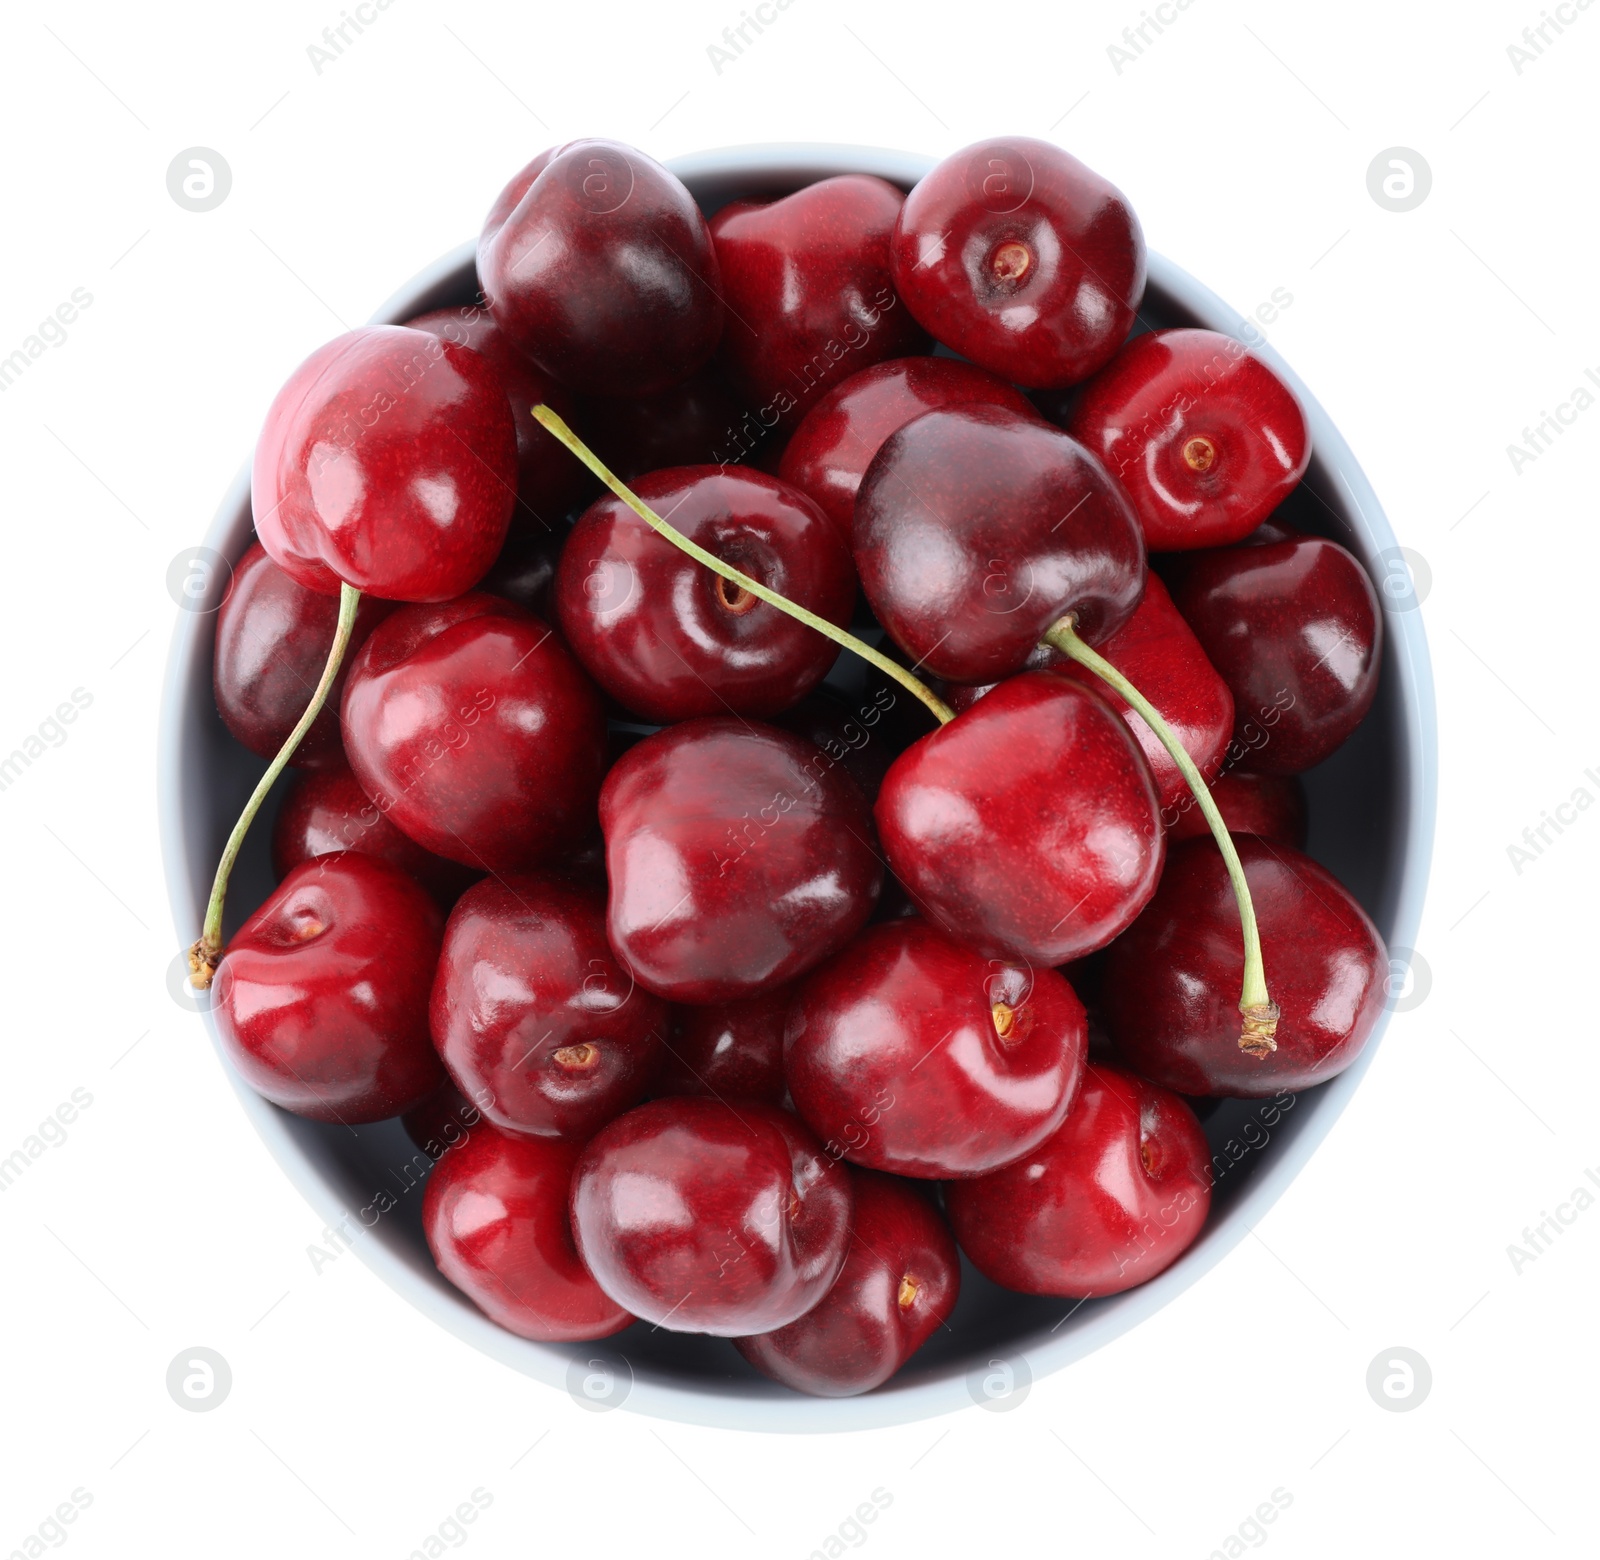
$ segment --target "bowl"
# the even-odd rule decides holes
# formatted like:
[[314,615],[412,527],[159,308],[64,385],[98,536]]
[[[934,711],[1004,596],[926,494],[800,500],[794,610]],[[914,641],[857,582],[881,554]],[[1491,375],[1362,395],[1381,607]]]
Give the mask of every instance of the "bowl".
[[[780,1432],[839,1431],[908,1422],[1016,1393],[1138,1324],[1207,1272],[1261,1219],[1331,1128],[1372,1062],[1388,1016],[1386,1010],[1359,1060],[1341,1075],[1279,1107],[1263,1101],[1218,1101],[1204,1120],[1217,1172],[1209,1225],[1183,1258],[1154,1280],[1120,1295],[1083,1303],[1008,1293],[966,1266],[956,1316],[890,1382],[861,1398],[804,1398],[756,1374],[724,1340],[662,1332],[640,1323],[601,1344],[538,1344],[500,1330],[437,1273],[422,1237],[419,1206],[426,1165],[394,1121],[354,1130],[302,1121],[259,1098],[223,1060],[244,1111],[269,1149],[330,1229],[341,1229],[366,1263],[428,1318],[490,1356],[599,1410],[618,1406],[687,1423]],[[1310,852],[1338,875],[1373,917],[1399,969],[1407,964],[1422,906],[1434,831],[1436,776],[1435,706],[1426,641],[1395,535],[1351,451],[1313,395],[1268,345],[1255,348],[1300,395],[1315,451],[1303,484],[1279,512],[1303,529],[1331,537],[1358,555],[1380,588],[1386,627],[1379,693],[1368,718],[1341,751],[1305,777],[1311,802]],[[229,737],[214,708],[211,685],[214,616],[230,574],[220,566],[177,623],[167,665],[159,737],[159,804],[163,862],[180,948],[197,936],[218,852],[262,765]],[[817,179],[849,172],[876,174],[907,189],[933,166],[933,159],[905,152],[832,145],[759,145],[694,154],[669,163],[709,215],[732,197],[782,195]],[[1143,316],[1152,324],[1201,326],[1238,335],[1247,325],[1239,314],[1173,263],[1152,253]],[[477,292],[473,242],[451,251],[392,295],[372,323],[399,322],[430,309],[468,303]],[[252,541],[248,461],[222,502],[205,541],[210,557],[234,563]],[[268,850],[274,803],[268,802],[234,876],[230,900],[235,924],[272,889]],[[209,1010],[174,978],[174,990],[200,1007],[219,1057],[223,1052]]]

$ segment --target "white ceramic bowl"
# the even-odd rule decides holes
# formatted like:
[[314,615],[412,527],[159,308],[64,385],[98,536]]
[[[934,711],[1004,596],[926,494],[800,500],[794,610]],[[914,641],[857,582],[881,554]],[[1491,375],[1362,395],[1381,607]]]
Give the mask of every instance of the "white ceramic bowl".
[[[540,1345],[502,1331],[437,1274],[422,1239],[418,1163],[397,1121],[353,1131],[300,1120],[256,1096],[224,1061],[245,1112],[281,1165],[329,1226],[345,1225],[363,1259],[425,1315],[481,1350],[597,1409],[621,1406],[676,1420],[768,1431],[842,1430],[911,1421],[993,1398],[1010,1381],[1014,1393],[1136,1325],[1215,1265],[1264,1214],[1324,1137],[1364,1075],[1382,1035],[1382,1020],[1361,1058],[1341,1076],[1301,1095],[1272,1121],[1257,1102],[1222,1102],[1205,1123],[1220,1166],[1209,1223],[1194,1248],[1155,1281],[1115,1297],[1083,1304],[1011,1294],[966,1268],[956,1317],[890,1383],[865,1397],[841,1400],[804,1398],[757,1376],[725,1341],[635,1327],[600,1345]],[[1368,719],[1340,752],[1306,778],[1311,800],[1311,852],[1337,874],[1371,914],[1391,950],[1406,958],[1420,917],[1434,830],[1436,763],[1434,695],[1424,634],[1389,522],[1347,445],[1309,391],[1269,346],[1256,349],[1296,389],[1307,414],[1314,453],[1305,481],[1281,512],[1302,528],[1333,537],[1358,555],[1381,588],[1386,632],[1379,694]],[[211,688],[214,612],[227,578],[220,570],[199,610],[181,612],[169,654],[159,740],[159,808],[165,870],[180,946],[197,936],[218,851],[262,764],[230,739],[215,711]],[[910,153],[831,145],[770,145],[700,153],[670,163],[709,214],[737,194],[778,195],[839,172],[871,172],[909,189],[934,163]],[[1196,325],[1238,334],[1242,316],[1171,262],[1152,253],[1143,316],[1156,325]],[[467,242],[415,277],[374,314],[372,322],[400,322],[425,310],[466,302],[475,294],[474,245]],[[230,921],[235,924],[269,892],[270,803],[233,878]],[[234,563],[252,540],[247,463],[210,526],[207,547]]]

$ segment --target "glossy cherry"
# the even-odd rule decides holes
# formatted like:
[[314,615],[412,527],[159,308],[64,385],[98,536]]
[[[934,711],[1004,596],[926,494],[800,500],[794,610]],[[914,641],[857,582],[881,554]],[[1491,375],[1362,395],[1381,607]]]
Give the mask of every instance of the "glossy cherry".
[[583,1149],[573,1172],[571,1206],[578,1251],[604,1291],[634,1314],[665,1329],[733,1337],[778,1329],[810,1310],[829,1290],[845,1260],[853,1198],[849,1178],[796,1116],[757,1102],[684,1097],[653,1101],[611,1122]]
[[305,861],[350,849],[390,861],[422,885],[446,912],[476,875],[469,868],[429,852],[396,827],[366,794],[350,770],[343,768],[301,777],[285,796],[275,821],[272,839],[273,869],[280,880]]
[[[838,646],[818,632],[709,569],[652,529],[630,506],[608,493],[584,512],[565,545],[553,595],[563,634],[592,677],[624,706],[648,720],[663,722],[714,714],[770,715],[791,706],[819,683],[838,656]],[[635,493],[689,539],[775,592],[838,625],[847,622],[855,600],[856,576],[848,549],[811,500],[770,476],[745,469],[699,466],[656,472],[635,483]]]
[[277,564],[307,588],[337,596],[342,582],[387,600],[443,602],[473,587],[495,559],[510,523],[518,476],[515,426],[504,386],[490,360],[468,348],[415,329],[379,325],[348,332],[317,350],[293,373],[272,404],[256,448],[252,474],[252,507],[259,540]]
[[1029,416],[1034,410],[1025,396],[1005,381],[972,364],[953,358],[925,356],[895,359],[855,372],[816,402],[787,445],[780,468],[781,479],[809,494],[848,539],[852,537],[856,496],[869,463],[890,436],[922,413],[939,408],[971,404],[997,405]]
[[802,984],[790,1009],[785,1038],[785,1070],[796,1107],[832,1153],[869,1168],[929,1179],[981,1175],[1024,1154],[1055,1130],[1067,1113],[1079,1085],[1087,1045],[1085,1011],[1065,979],[1053,970],[986,958],[919,919],[901,919],[871,928]]
[[520,1136],[559,1137],[580,1142],[643,1097],[662,1059],[667,1005],[635,984],[606,945],[603,890],[547,874],[485,879],[462,895],[447,924],[431,996],[430,1023],[434,1045],[454,1081],[498,1130]]
[[692,720],[649,736],[623,755],[607,776],[599,804],[610,890],[608,930],[612,947],[642,985],[675,1002],[711,1004],[757,995],[792,980],[842,947],[870,916],[882,878],[865,799],[841,766],[823,767],[814,748],[786,732],[729,717]]
[[1084,380],[1111,359],[1131,327],[1145,287],[1146,259],[1142,229],[1117,188],[1056,146],[1026,137],[979,142],[945,158],[909,193],[897,224],[890,253],[893,283],[914,316],[941,344],[1013,382],[1031,388],[1061,388]]
[[[495,320],[514,347],[563,384],[586,395],[647,395],[680,381],[709,360],[723,329],[718,263],[704,218],[683,183],[643,152],[611,141],[590,139],[570,142],[554,150],[529,180],[524,168],[498,202],[478,247],[478,274]],[[501,221],[498,210],[520,186],[521,194]]]
[[407,321],[408,326],[473,349],[488,360],[506,392],[515,428],[518,473],[513,524],[547,533],[562,522],[585,488],[585,471],[534,421],[530,409],[536,404],[548,404],[564,417],[572,415],[572,401],[567,391],[510,345],[484,304],[476,302],[461,307],[434,311]]
[[921,1189],[870,1171],[854,1170],[850,1175],[855,1198],[851,1237],[843,1269],[824,1298],[801,1318],[775,1331],[734,1340],[737,1350],[762,1373],[798,1391],[825,1396],[849,1396],[869,1391],[890,1378],[948,1319],[959,1295],[960,1265],[955,1240],[930,1198]]
[[212,985],[214,1018],[224,1047],[245,1082],[276,1105],[314,1120],[356,1125],[398,1115],[424,1100],[444,1079],[427,1032],[427,994],[440,943],[443,919],[429,896],[399,868],[372,856],[352,852],[318,859],[296,868],[243,925],[228,945]]
[[710,222],[728,311],[721,352],[735,385],[759,408],[795,423],[823,392],[862,367],[927,348],[927,336],[897,298],[889,273],[889,241],[905,197],[883,179],[858,173],[820,180],[773,202],[736,201],[722,208]]
[[731,1101],[749,1097],[776,1106],[784,1104],[787,1088],[783,1065],[784,1026],[794,991],[785,986],[755,997],[711,1006],[684,1006],[673,1009],[666,1059],[655,1086],[656,1095],[707,1095]]
[[[1234,768],[1210,783],[1211,794],[1231,834],[1253,834],[1302,851],[1306,843],[1308,823],[1305,788],[1297,776],[1261,775]],[[1170,845],[1192,838],[1210,837],[1209,828],[1197,805],[1180,803],[1164,811]]]
[[[621,480],[631,484],[646,474],[671,467],[730,464],[742,458],[735,433],[744,416],[741,403],[719,372],[709,366],[668,390],[646,397],[586,398],[575,418],[568,419],[591,447]],[[563,451],[563,457],[577,470],[583,470]]]
[[[233,736],[258,757],[273,758],[300,719],[319,680],[335,636],[338,602],[328,595],[306,588],[277,566],[261,545],[253,543],[235,568],[227,596],[217,614],[212,684],[218,711]],[[345,761],[339,729],[338,700],[348,673],[348,658],[340,670],[324,707],[296,749],[291,762],[303,769],[341,768]],[[365,596],[358,606],[350,647],[355,649],[392,608],[389,603]]]
[[990,1175],[946,1187],[946,1209],[958,1243],[981,1273],[1004,1287],[1028,1293],[1083,1298],[1116,1294],[1157,1276],[1193,1245],[1204,1224],[1210,1201],[1209,1147],[1194,1112],[1177,1095],[1122,1070],[1094,1063],[1088,1069],[1077,1104],[1057,1132],[1033,1152]]
[[1146,575],[1143,543],[1135,517],[1120,489],[1081,445],[1032,414],[989,404],[926,411],[885,441],[862,480],[855,507],[854,546],[861,583],[878,619],[921,669],[955,681],[989,683],[1021,669],[1047,629],[1069,612],[1077,614],[1078,632],[1097,645],[1129,618],[1140,601]]
[[1065,427],[1116,476],[1130,496],[1151,552],[1227,545],[1247,537],[1296,486],[1308,466],[1311,450],[1304,415],[1293,393],[1264,362],[1235,339],[1208,330],[1175,328],[1134,337],[1083,390]]
[[1157,794],[1149,764],[1126,724],[1100,695],[1054,671],[1036,671],[1009,678],[950,723],[918,741],[895,761],[873,811],[890,868],[933,922],[983,954],[1054,966],[1102,947],[1131,923],[1155,890],[1166,850]]
[[342,710],[350,764],[363,788],[397,826],[430,851],[482,871],[514,871],[536,866],[573,844],[591,824],[606,757],[604,713],[594,688],[543,622],[520,608],[482,593],[394,613],[364,645],[351,670]]
[[1158,1083],[1190,1095],[1264,1096],[1313,1086],[1339,1073],[1358,1057],[1384,1005],[1389,968],[1382,940],[1364,911],[1330,872],[1290,847],[1242,834],[1235,841],[1254,903],[1272,996],[1281,1010],[1274,1051],[1258,1056],[1240,1048],[1237,1003],[1243,952],[1238,913],[1220,854],[1210,840],[1192,840],[1173,846],[1158,891],[1135,925],[1112,947],[1106,969],[1105,1018],[1119,1058]]
[[553,1140],[516,1140],[483,1127],[441,1159],[428,1180],[422,1207],[423,1230],[440,1272],[499,1325],[520,1336],[543,1342],[590,1340],[609,1336],[628,1326],[635,1318],[602,1291],[577,1254],[569,1220],[569,1194],[577,1146]]
[[[1369,710],[1377,689],[1383,623],[1376,591],[1359,562],[1342,547],[1321,538],[1304,539],[1208,552],[1194,559],[1174,593],[1175,602],[1235,698],[1235,737],[1251,746],[1250,768],[1261,773],[1297,773],[1322,762],[1347,739]],[[1267,730],[1267,741],[1258,741],[1258,727]]]

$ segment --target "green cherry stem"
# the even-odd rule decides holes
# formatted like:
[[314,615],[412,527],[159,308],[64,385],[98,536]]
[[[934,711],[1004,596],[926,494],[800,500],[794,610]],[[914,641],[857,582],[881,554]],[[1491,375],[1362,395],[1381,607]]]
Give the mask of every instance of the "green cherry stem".
[[1117,669],[1086,644],[1076,632],[1074,616],[1068,614],[1045,633],[1044,641],[1109,684],[1146,722],[1177,765],[1201,809],[1221,851],[1236,898],[1243,929],[1244,968],[1239,1010],[1244,1021],[1238,1045],[1248,1054],[1261,1059],[1276,1049],[1275,1033],[1280,1011],[1268,994],[1258,927],[1248,884],[1230,833],[1197,766],[1157,710]]
[[906,668],[836,625],[771,590],[690,540],[647,506],[591,451],[558,414],[542,404],[532,407],[532,415],[614,493],[659,534],[700,563],[757,598],[772,605],[877,667],[919,699],[943,725],[954,718],[954,712]]
[[252,823],[270,789],[288,763],[325,704],[348,647],[361,593],[348,583],[341,583],[340,602],[335,635],[321,677],[306,709],[253,790],[224,847],[214,879],[200,938],[187,950],[191,985],[198,990],[208,990],[223,952],[222,925],[225,898],[231,872]]

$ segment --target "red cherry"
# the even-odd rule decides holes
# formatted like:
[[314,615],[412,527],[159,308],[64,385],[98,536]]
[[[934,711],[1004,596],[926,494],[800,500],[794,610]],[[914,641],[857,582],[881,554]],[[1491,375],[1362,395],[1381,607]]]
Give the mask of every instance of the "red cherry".
[[1158,890],[1146,910],[1110,952],[1106,973],[1105,1018],[1119,1058],[1156,1082],[1190,1095],[1263,1096],[1310,1087],[1343,1071],[1359,1055],[1383,1007],[1389,970],[1385,948],[1374,926],[1347,890],[1325,869],[1293,849],[1247,834],[1235,841],[1254,903],[1271,994],[1281,1011],[1274,1050],[1258,1056],[1241,1050],[1237,1006],[1243,948],[1239,917],[1221,855],[1208,839],[1174,845]]
[[981,366],[1029,388],[1061,388],[1082,381],[1110,360],[1131,327],[1145,287],[1145,246],[1139,223],[1119,190],[1056,146],[1029,138],[982,141],[944,159],[909,193],[897,224],[890,253],[894,284],[915,318],[943,344]]
[[484,1119],[481,1111],[461,1093],[452,1080],[447,1077],[438,1089],[402,1116],[402,1126],[413,1144],[431,1159],[438,1160],[455,1147],[459,1147],[475,1129],[493,1130],[483,1126]]
[[639,988],[617,963],[605,939],[603,892],[553,877],[523,876],[483,880],[464,894],[449,918],[432,990],[430,1022],[434,1045],[453,1079],[499,1131],[522,1136],[559,1137],[579,1142],[643,1097],[661,1060],[667,1017],[665,1003]]
[[861,583],[879,621],[920,668],[956,681],[990,683],[1021,669],[1047,629],[1069,612],[1076,613],[1079,634],[1098,645],[1132,615],[1145,585],[1144,548],[1136,520],[1123,493],[1082,446],[1035,416],[1001,407],[974,404],[924,413],[890,437],[869,465],[856,500],[854,546]]
[[[1211,794],[1230,833],[1255,835],[1302,851],[1307,839],[1307,807],[1304,786],[1297,776],[1260,775],[1233,769],[1210,783]],[[1192,803],[1164,811],[1170,846],[1191,838],[1210,837],[1210,830],[1198,806]]]
[[792,1114],[750,1100],[727,1104],[713,1099],[677,1098],[653,1101],[611,1122],[583,1149],[572,1175],[571,1207],[578,1252],[605,1292],[635,1315],[669,1330],[736,1337],[780,1328],[807,1312],[828,1292],[844,1261],[853,1199],[846,1171],[824,1155],[808,1129]]
[[840,767],[824,767],[812,747],[787,733],[730,717],[688,721],[646,738],[619,759],[606,779],[599,804],[609,882],[608,930],[612,947],[642,985],[675,1002],[714,1004],[756,995],[789,982],[842,947],[866,921],[879,894],[882,872],[871,842],[870,814],[859,790]]
[[[792,705],[819,683],[838,656],[838,646],[798,620],[710,570],[653,530],[630,506],[608,493],[589,508],[575,526],[562,555],[553,595],[564,636],[592,676],[626,708],[649,720],[664,722],[715,714],[772,715]],[[848,622],[855,597],[855,576],[850,554],[816,506],[803,495],[761,472],[700,466],[653,473],[635,484],[635,493],[691,540],[775,592],[838,625]]]
[[224,1047],[245,1081],[271,1102],[312,1120],[356,1124],[386,1119],[416,1106],[444,1080],[427,1032],[427,994],[442,935],[442,916],[424,891],[400,869],[375,857],[353,852],[319,858],[294,869],[230,941],[213,982],[213,1010]]
[[421,884],[446,912],[475,877],[471,870],[456,862],[431,854],[398,829],[368,797],[348,768],[307,775],[298,781],[283,800],[272,833],[273,870],[280,880],[306,861],[351,849],[392,862]]
[[675,1008],[667,1059],[654,1091],[660,1096],[707,1095],[730,1101],[750,1097],[778,1107],[784,1103],[787,1087],[783,1067],[783,1035],[793,988],[785,986],[752,998],[710,1006]]
[[[1155,707],[1208,781],[1222,768],[1234,728],[1234,702],[1227,685],[1212,667],[1194,633],[1177,610],[1163,582],[1153,574],[1147,577],[1144,597],[1133,615],[1097,648]],[[1051,648],[1037,657],[1095,690],[1118,710],[1149,761],[1164,815],[1193,797],[1174,760],[1144,720],[1095,674]]]
[[1078,1089],[1087,1042],[1084,1009],[1060,974],[982,957],[920,920],[901,920],[870,928],[802,985],[790,1010],[785,1040],[785,1070],[797,1109],[834,1154],[871,1168],[925,1179],[981,1175],[1032,1149],[1060,1125]]
[[515,871],[538,865],[572,844],[590,825],[606,759],[604,711],[591,685],[540,619],[486,594],[471,594],[437,607],[415,607],[392,615],[355,658],[344,696],[342,715],[350,764],[363,788],[401,829],[427,849],[482,871]]
[[923,1191],[874,1172],[857,1170],[850,1173],[855,1202],[850,1243],[843,1268],[825,1297],[801,1318],[775,1331],[735,1340],[735,1347],[758,1371],[796,1390],[824,1396],[850,1396],[869,1391],[894,1375],[939,1327],[947,1324],[960,1290],[960,1268],[957,1247],[942,1217]]
[[1102,947],[1131,923],[1155,891],[1166,849],[1156,790],[1148,763],[1127,726],[1103,698],[1058,673],[1040,670],[1007,679],[955,720],[919,740],[897,759],[881,789],[874,813],[890,868],[933,922],[983,954],[1055,966]]
[[974,403],[1001,406],[1024,415],[1034,415],[1030,401],[1011,385],[973,364],[944,357],[909,357],[881,363],[854,373],[819,400],[796,430],[784,452],[779,476],[811,497],[850,540],[857,493],[868,465],[889,437],[922,413],[933,409]]
[[1152,552],[1226,545],[1247,537],[1296,486],[1309,464],[1310,444],[1303,413],[1292,391],[1239,341],[1206,329],[1173,329],[1137,336],[1084,388],[1065,427],[1116,475],[1130,496]]
[[480,247],[496,234],[516,209],[536,178],[563,147],[555,146],[543,150],[528,163],[502,188],[485,219],[479,238]]
[[1197,1118],[1183,1100],[1141,1078],[1103,1065],[1090,1066],[1078,1102],[1060,1129],[1034,1152],[983,1178],[952,1183],[946,1189],[946,1208],[958,1243],[980,1272],[1002,1286],[1026,1293],[1082,1298],[1120,1293],[1165,1271],[1198,1238],[1211,1202],[1209,1148]]
[[767,414],[798,420],[794,412],[857,370],[888,358],[926,350],[928,338],[897,299],[889,274],[889,242],[905,196],[891,184],[874,176],[850,174],[817,181],[782,199],[765,203],[736,201],[722,208],[710,223],[728,312],[721,350],[735,384]]
[[[478,274],[496,322],[516,348],[559,381],[585,395],[646,395],[667,388],[707,362],[723,330],[718,264],[704,218],[683,183],[644,153],[608,140],[571,141],[553,151],[528,182],[525,168],[498,201],[478,248]],[[494,221],[518,185],[523,192],[501,222]]]
[[[212,682],[218,711],[233,736],[258,757],[273,758],[300,719],[319,680],[335,636],[338,601],[305,587],[277,566],[259,544],[253,544],[235,568],[229,592],[217,614]],[[339,730],[338,699],[348,673],[348,658],[333,683],[326,703],[293,755],[292,764],[305,769],[341,768],[345,761]],[[349,649],[354,650],[393,608],[389,603],[365,596],[358,606]]]
[[518,472],[514,521],[537,532],[547,532],[560,523],[585,488],[585,470],[535,422],[530,411],[535,404],[546,403],[564,417],[571,417],[572,403],[564,389],[509,344],[485,306],[474,303],[461,308],[437,310],[408,321],[408,326],[475,350],[490,362],[508,397],[515,429]]
[[1378,681],[1383,626],[1376,592],[1357,559],[1334,542],[1308,537],[1301,540],[1210,552],[1193,559],[1173,599],[1235,698],[1235,737],[1250,748],[1250,767],[1266,774],[1298,773],[1323,761],[1347,739],[1371,707]]
[[[718,372],[707,367],[679,384],[650,397],[586,398],[573,424],[605,464],[625,483],[632,484],[646,474],[672,467],[730,464],[744,457],[737,430],[744,416],[741,405]],[[562,455],[576,471],[584,469],[563,450]]]
[[569,1221],[568,1199],[577,1146],[552,1140],[514,1140],[484,1127],[444,1157],[433,1170],[423,1195],[423,1230],[440,1272],[496,1323],[519,1336],[545,1342],[599,1339],[620,1331],[635,1319],[605,1295],[578,1257]]
[[387,600],[445,602],[473,586],[493,562],[509,525],[517,482],[516,434],[506,392],[491,363],[470,349],[417,330],[382,325],[348,332],[316,351],[295,371],[273,402],[254,455],[251,502],[259,539],[274,561],[302,585],[336,597],[342,581]]

